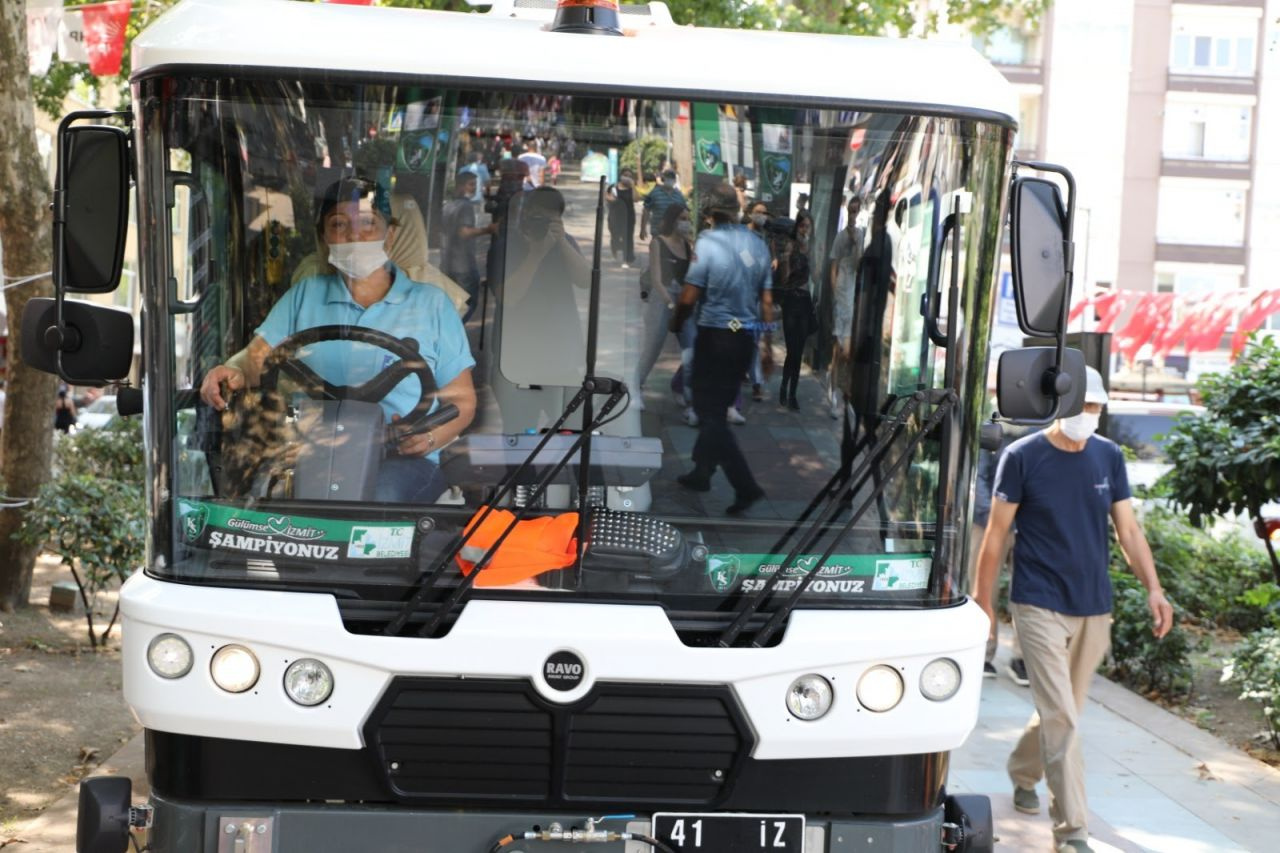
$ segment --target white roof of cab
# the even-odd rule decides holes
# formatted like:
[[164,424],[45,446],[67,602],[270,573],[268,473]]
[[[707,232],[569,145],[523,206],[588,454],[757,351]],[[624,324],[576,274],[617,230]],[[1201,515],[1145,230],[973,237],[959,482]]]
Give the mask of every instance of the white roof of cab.
[[702,28],[656,23],[624,14],[623,27],[636,27],[626,38],[548,32],[544,28],[549,12],[522,12],[520,17],[296,2],[292,0],[187,0],[173,8],[132,42],[133,75],[163,66],[209,66],[218,68],[301,69],[534,83],[551,91],[589,86],[648,92],[714,93],[718,100],[805,100],[853,107],[880,104],[951,113],[983,113],[1017,121],[1016,96],[1004,77],[967,45],[951,42]]

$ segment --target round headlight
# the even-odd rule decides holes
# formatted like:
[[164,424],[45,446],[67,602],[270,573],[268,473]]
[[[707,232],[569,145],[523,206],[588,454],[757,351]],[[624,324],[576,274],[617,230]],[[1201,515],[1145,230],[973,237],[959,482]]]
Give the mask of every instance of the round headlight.
[[193,655],[190,645],[180,636],[172,633],[163,633],[153,638],[147,649],[147,661],[154,673],[163,678],[170,679],[180,678],[188,673],[192,667]]
[[892,667],[881,664],[869,668],[860,678],[857,687],[857,696],[860,703],[868,710],[875,712],[884,712],[890,710],[898,704],[904,694],[904,683],[898,671]]
[[926,698],[935,701],[942,701],[950,698],[958,691],[961,681],[961,672],[959,667],[953,660],[946,658],[940,658],[932,661],[923,668],[920,678],[920,690]]
[[254,654],[244,646],[233,644],[218,649],[213,656],[210,667],[212,679],[221,689],[233,693],[242,693],[252,688],[257,682],[260,672],[259,664]]
[[284,674],[284,685],[286,692],[293,701],[304,706],[318,705],[328,699],[333,689],[333,676],[328,667],[322,662],[312,659],[300,659],[291,663]]
[[833,699],[833,690],[827,679],[815,674],[808,674],[795,679],[786,692],[786,706],[793,715],[802,720],[815,720],[825,715],[831,707]]

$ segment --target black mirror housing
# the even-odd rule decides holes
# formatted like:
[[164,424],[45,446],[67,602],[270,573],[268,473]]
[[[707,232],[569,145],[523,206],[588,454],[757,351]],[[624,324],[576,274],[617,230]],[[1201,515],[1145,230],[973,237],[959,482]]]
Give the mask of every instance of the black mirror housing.
[[34,368],[58,375],[66,382],[81,385],[99,386],[126,379],[132,365],[134,332],[133,319],[127,311],[89,303],[66,300],[62,303],[63,323],[60,330],[57,321],[57,300],[50,298],[31,298],[25,306],[21,326],[21,350],[23,360]]
[[1029,347],[1004,351],[1000,356],[997,371],[998,410],[1003,418],[1016,424],[1043,425],[1055,419],[1074,416],[1083,410],[1086,379],[1084,354],[1078,349],[1064,349],[1060,370],[1054,370],[1057,353],[1057,347]]
[[1053,337],[1060,334],[1067,296],[1069,259],[1066,254],[1070,233],[1070,219],[1056,184],[1044,179],[1023,177],[1013,180],[1011,195],[1011,252],[1012,278],[1019,325],[1027,335]]
[[55,198],[54,282],[65,293],[106,293],[114,291],[120,283],[128,221],[130,167],[128,133],[120,128],[103,125],[70,125],[71,114],[59,129],[59,162]]

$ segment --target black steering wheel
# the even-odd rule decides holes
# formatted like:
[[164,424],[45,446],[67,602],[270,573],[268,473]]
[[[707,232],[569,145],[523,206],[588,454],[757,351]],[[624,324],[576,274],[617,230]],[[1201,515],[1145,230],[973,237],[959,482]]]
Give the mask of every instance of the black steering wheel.
[[[260,387],[266,390],[275,390],[281,373],[297,381],[309,397],[318,400],[352,400],[374,403],[381,401],[407,376],[417,375],[420,385],[420,397],[410,412],[397,423],[397,433],[402,436],[425,430],[430,411],[438,390],[433,372],[424,357],[420,354],[418,342],[412,338],[399,338],[373,328],[341,325],[327,325],[306,329],[289,336],[274,347],[264,363]],[[305,346],[325,341],[351,341],[373,345],[398,356],[399,360],[389,365],[369,380],[359,385],[335,385],[324,379],[297,357],[298,350]]]

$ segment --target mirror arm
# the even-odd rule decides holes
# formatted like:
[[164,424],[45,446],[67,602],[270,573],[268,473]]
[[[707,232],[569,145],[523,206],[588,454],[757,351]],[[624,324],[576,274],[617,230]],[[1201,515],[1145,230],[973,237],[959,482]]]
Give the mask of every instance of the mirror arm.
[[56,162],[57,168],[52,204],[52,222],[54,241],[54,270],[55,326],[46,331],[46,341],[57,342],[55,358],[57,376],[69,384],[96,384],[96,380],[68,376],[63,366],[62,353],[79,347],[80,337],[77,331],[66,326],[64,315],[65,289],[61,278],[65,271],[66,239],[65,231],[66,215],[66,195],[63,185],[69,164],[67,146],[63,144],[64,134],[76,121],[119,118],[129,125],[134,120],[130,111],[100,110],[84,110],[70,113],[59,122],[57,137],[58,141]]
[[1071,171],[1060,165],[1037,161],[1020,161],[1014,160],[1012,176],[1016,177],[1019,167],[1057,174],[1063,178],[1067,186],[1067,202],[1063,243],[1065,282],[1059,312],[1057,327],[1055,331],[1056,353],[1055,362],[1043,379],[1046,393],[1054,396],[1054,404],[1050,416],[1042,421],[1027,423],[1019,421],[1020,425],[1046,425],[1054,421],[1061,407],[1061,397],[1069,388],[1059,390],[1059,378],[1064,376],[1062,370],[1065,348],[1066,325],[1074,277],[1074,247],[1073,234],[1076,199],[1076,184]]

